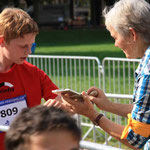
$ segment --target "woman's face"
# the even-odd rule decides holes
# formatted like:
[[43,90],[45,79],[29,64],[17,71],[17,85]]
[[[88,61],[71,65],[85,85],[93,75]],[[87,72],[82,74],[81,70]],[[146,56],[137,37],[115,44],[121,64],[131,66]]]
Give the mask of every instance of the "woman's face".
[[110,30],[109,31],[111,35],[115,40],[115,47],[117,47],[121,49],[122,49],[122,50],[125,54],[127,58],[138,58],[140,54],[138,50],[138,45],[137,41],[134,41],[132,37],[131,39],[131,36],[125,36],[125,37],[120,34],[116,31],[115,31],[113,27],[110,27],[106,29]]

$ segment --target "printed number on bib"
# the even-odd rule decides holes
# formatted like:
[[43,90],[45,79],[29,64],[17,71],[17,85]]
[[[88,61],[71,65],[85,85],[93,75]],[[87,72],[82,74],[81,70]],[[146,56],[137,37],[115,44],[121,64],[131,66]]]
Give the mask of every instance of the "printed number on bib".
[[0,115],[3,119],[5,117],[14,115],[18,113],[18,108],[16,107],[11,108],[13,109],[9,109],[9,108],[5,110],[1,110],[0,113]]
[[13,120],[22,109],[27,107],[26,99],[26,95],[21,95],[23,96],[20,96],[13,98],[0,101],[0,125],[2,125],[9,126]]

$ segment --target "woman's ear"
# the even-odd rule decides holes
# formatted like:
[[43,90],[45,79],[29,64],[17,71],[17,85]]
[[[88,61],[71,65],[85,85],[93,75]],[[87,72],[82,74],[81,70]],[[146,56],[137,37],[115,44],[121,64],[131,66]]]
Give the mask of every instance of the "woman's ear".
[[130,27],[129,29],[131,33],[131,38],[132,36],[134,42],[135,41],[137,40],[137,34],[135,30],[136,29],[134,29]]

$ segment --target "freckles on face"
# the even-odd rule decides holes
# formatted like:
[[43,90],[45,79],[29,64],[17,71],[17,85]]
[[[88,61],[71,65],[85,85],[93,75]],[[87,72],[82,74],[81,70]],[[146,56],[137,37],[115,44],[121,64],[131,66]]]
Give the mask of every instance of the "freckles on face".
[[25,61],[29,54],[31,54],[31,47],[33,42],[34,44],[36,35],[32,33],[28,33],[30,34],[26,34],[22,37],[20,37],[10,40],[11,41],[7,44],[6,42],[6,52],[4,54],[7,59],[13,63],[20,64],[21,64]]

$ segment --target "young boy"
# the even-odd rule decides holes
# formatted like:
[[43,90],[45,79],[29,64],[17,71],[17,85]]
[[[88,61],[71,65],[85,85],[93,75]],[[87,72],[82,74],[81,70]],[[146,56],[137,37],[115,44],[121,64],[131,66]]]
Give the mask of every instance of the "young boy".
[[[34,42],[37,35],[39,31],[38,27],[35,21],[24,11],[20,9],[14,8],[6,8],[1,12],[0,17],[0,125],[9,125],[15,116],[24,108],[28,107],[32,107],[41,104],[41,97],[48,101],[44,104],[47,106],[56,106],[56,107],[61,105],[58,100],[59,98],[54,94],[51,91],[58,88],[50,79],[44,72],[35,66],[27,62],[26,59],[31,52],[31,47]],[[4,134],[0,132],[0,150],[3,150],[3,146]]]

